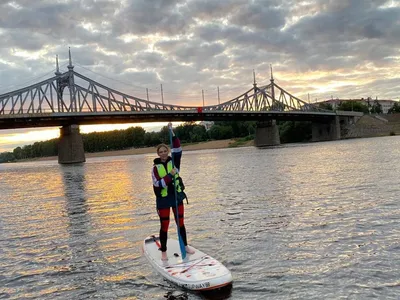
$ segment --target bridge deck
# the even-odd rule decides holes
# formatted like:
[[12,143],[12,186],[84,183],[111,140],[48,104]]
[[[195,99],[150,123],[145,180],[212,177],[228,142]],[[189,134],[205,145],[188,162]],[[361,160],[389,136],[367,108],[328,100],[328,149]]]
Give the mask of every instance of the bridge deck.
[[274,111],[222,111],[200,112],[194,111],[159,111],[137,112],[95,112],[73,113],[46,113],[26,114],[0,115],[0,129],[26,128],[33,127],[62,126],[73,124],[81,125],[98,124],[133,123],[159,122],[178,121],[230,121],[234,120],[239,121],[266,121],[270,120],[299,121],[330,122],[336,116],[355,116],[360,113],[348,112],[343,112],[339,113],[333,112],[315,112],[293,111],[284,112]]

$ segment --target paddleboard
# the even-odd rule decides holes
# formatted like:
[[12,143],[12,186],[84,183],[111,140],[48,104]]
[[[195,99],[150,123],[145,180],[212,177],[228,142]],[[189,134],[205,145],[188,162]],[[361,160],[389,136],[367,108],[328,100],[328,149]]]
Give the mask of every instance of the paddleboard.
[[187,254],[186,258],[182,259],[180,251],[179,241],[169,238],[167,242],[167,251],[168,261],[161,261],[161,255],[159,237],[153,236],[146,237],[143,243],[143,253],[156,271],[166,279],[181,287],[191,290],[202,291],[217,289],[228,285],[232,283],[232,276],[229,270],[222,264],[214,258],[195,248],[190,246],[196,252],[193,254]]

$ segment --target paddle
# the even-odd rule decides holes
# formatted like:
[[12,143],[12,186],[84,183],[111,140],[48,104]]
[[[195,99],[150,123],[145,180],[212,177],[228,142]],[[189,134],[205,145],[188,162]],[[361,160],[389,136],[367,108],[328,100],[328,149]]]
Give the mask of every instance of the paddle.
[[[185,259],[186,255],[186,251],[184,243],[180,233],[179,220],[178,203],[176,185],[176,181],[175,176],[173,176],[174,196],[175,197],[176,211],[177,230],[179,242],[181,253],[182,259]],[[169,134],[171,151],[172,151],[173,147],[172,138],[172,126],[168,126],[169,128]],[[174,162],[174,157],[172,153],[171,153],[172,161],[172,165],[173,169],[175,167]]]

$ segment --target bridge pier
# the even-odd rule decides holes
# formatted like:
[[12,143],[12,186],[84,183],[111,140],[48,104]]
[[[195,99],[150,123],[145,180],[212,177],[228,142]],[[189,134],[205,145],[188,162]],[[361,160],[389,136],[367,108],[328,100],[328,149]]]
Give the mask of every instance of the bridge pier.
[[277,123],[276,125],[276,120],[268,120],[270,121],[258,122],[257,125],[255,139],[255,144],[257,147],[272,146],[280,145],[280,141],[279,130]]
[[325,141],[336,140],[340,140],[341,138],[340,123],[339,117],[335,116],[333,120],[329,123],[322,123],[312,122],[312,141],[314,142]]
[[63,126],[60,130],[60,136],[58,146],[58,162],[61,164],[65,164],[80,163],[85,162],[85,157],[83,144],[83,140],[79,130],[79,125],[69,125],[67,126]]

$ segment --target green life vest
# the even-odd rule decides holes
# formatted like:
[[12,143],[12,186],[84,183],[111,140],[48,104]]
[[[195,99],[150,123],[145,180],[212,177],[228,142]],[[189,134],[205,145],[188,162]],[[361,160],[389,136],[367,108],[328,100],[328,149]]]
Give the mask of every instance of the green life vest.
[[[167,170],[165,170],[165,168],[163,164],[158,164],[156,165],[159,177],[162,178],[164,177],[171,172],[172,168],[173,170],[172,160],[169,160],[167,164]],[[181,192],[182,191],[180,186],[178,178],[180,176],[177,174],[175,174],[175,185],[177,192]],[[166,197],[168,194],[168,187],[162,188],[160,185],[161,191],[161,195],[162,197]]]

